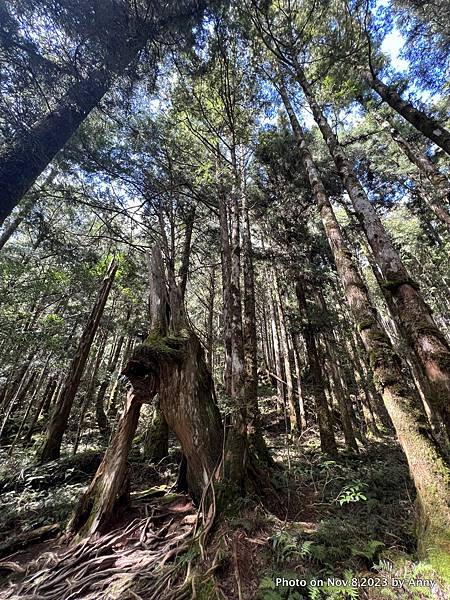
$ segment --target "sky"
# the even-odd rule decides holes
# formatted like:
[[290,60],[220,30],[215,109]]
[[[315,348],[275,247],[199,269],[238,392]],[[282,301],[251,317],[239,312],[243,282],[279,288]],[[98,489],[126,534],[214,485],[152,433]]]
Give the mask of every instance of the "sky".
[[393,31],[386,36],[381,46],[382,51],[390,57],[393,67],[400,72],[407,71],[409,64],[407,60],[400,58],[399,54],[405,42],[404,38],[398,29],[394,27]]

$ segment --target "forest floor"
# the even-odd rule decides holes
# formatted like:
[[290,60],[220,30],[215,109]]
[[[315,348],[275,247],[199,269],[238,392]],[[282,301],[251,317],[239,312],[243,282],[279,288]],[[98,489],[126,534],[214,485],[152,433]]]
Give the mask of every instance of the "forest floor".
[[133,508],[116,525],[116,529],[93,542],[69,551],[60,537],[74,504],[98,465],[101,455],[93,450],[37,468],[29,463],[29,454],[17,452],[13,458],[3,456],[0,477],[0,598],[91,599],[181,598],[246,600],[353,599],[448,599],[450,594],[427,563],[419,561],[415,553],[414,530],[414,493],[406,462],[396,442],[389,438],[369,442],[357,456],[341,451],[336,461],[327,458],[318,450],[318,435],[315,429],[306,430],[299,443],[286,436],[283,420],[273,411],[265,415],[267,441],[276,459],[284,467],[271,474],[276,491],[262,502],[252,495],[235,503],[215,521],[207,540],[200,538],[196,510],[186,496],[169,492],[175,478],[179,449],[173,448],[169,458],[156,467],[143,464],[138,455],[131,456]]

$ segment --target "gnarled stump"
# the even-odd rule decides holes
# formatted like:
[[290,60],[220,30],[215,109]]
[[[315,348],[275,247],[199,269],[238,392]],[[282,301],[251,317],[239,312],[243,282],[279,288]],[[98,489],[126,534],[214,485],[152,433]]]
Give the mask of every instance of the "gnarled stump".
[[196,335],[185,330],[181,334],[162,337],[152,333],[143,345],[136,349],[123,374],[132,379],[140,373],[157,371],[159,382],[159,403],[170,430],[178,437],[187,463],[187,481],[190,492],[195,500],[200,500],[204,488],[217,468],[222,454],[223,434],[220,413],[215,401],[213,382],[205,361],[203,349]]

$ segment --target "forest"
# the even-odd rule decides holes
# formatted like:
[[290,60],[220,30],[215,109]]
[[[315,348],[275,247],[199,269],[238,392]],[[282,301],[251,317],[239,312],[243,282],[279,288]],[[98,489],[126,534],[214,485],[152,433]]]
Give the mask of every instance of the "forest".
[[450,1],[441,0],[0,0],[0,600],[450,600]]

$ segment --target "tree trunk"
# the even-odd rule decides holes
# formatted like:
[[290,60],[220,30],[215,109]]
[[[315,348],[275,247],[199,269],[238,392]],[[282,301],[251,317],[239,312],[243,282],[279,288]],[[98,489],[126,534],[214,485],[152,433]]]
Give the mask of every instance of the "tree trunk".
[[302,129],[284,91],[282,98],[289,116],[313,193],[317,203],[328,240],[335,260],[337,271],[344,288],[346,297],[376,378],[377,384],[395,428],[400,443],[407,458],[411,474],[417,491],[420,514],[419,546],[423,554],[427,555],[436,570],[441,573],[449,572],[450,560],[448,551],[450,524],[450,471],[432,440],[425,416],[419,409],[404,384],[404,376],[401,369],[401,361],[394,351],[389,339],[379,325],[365,285],[353,260],[351,252],[346,246],[342,233],[303,135]]
[[51,418],[44,443],[38,454],[38,460],[42,463],[59,458],[62,439],[65,432],[72,407],[83,373],[89,353],[103,313],[114,279],[118,267],[112,260],[107,272],[90,315],[87,321],[65,381],[61,389],[57,404]]
[[242,210],[243,221],[242,232],[242,265],[244,288],[243,336],[245,375],[245,384],[244,391],[247,410],[247,428],[249,445],[255,456],[262,462],[271,464],[272,460],[268,451],[261,429],[261,416],[258,404],[258,362],[256,318],[255,293],[253,253],[247,197],[245,189],[242,196],[243,201]]
[[95,391],[98,384],[98,372],[100,368],[104,353],[108,337],[108,332],[106,332],[100,342],[98,348],[98,350],[92,365],[87,368],[88,372],[92,371],[91,376],[86,394],[81,404],[81,408],[79,422],[76,433],[72,454],[75,455],[77,452],[86,414],[92,402]]
[[222,193],[219,199],[219,210],[220,228],[221,250],[222,283],[223,297],[223,307],[222,311],[223,319],[224,343],[224,359],[225,363],[224,372],[224,385],[226,394],[231,397],[232,363],[232,351],[230,301],[231,277],[231,254],[229,230],[228,219],[228,209],[225,197]]
[[350,452],[359,452],[353,427],[351,415],[348,405],[350,401],[347,396],[341,383],[340,375],[336,357],[332,351],[331,346],[325,335],[323,337],[325,352],[328,359],[328,365],[330,376],[330,383],[339,408],[346,447]]
[[410,346],[400,341],[407,339],[406,333],[402,330],[402,323],[400,317],[397,312],[397,307],[388,291],[384,287],[380,272],[378,267],[375,263],[373,257],[365,244],[363,244],[363,251],[370,265],[373,274],[379,285],[389,313],[391,318],[388,317],[392,333],[390,337],[394,347],[397,353],[404,358],[405,362],[409,369],[417,391],[419,395],[431,424],[436,441],[440,444],[442,450],[447,452],[448,442],[448,437],[439,414],[431,408],[428,401],[432,394],[432,390],[429,380],[425,375],[421,364],[416,355],[412,350]]
[[372,89],[377,92],[384,101],[399,114],[402,116],[426,137],[440,147],[448,154],[450,154],[450,132],[443,127],[434,119],[426,115],[424,112],[417,109],[410,103],[403,100],[394,88],[385,84],[368,70],[363,70],[362,76]]
[[107,389],[109,384],[108,380],[104,380],[100,385],[96,395],[95,410],[96,420],[102,439],[106,444],[110,438],[111,430],[107,416],[104,409],[104,400]]
[[273,269],[272,275],[273,277],[273,285],[275,293],[280,329],[280,336],[281,348],[284,365],[284,369],[286,385],[286,396],[290,425],[290,430],[292,434],[297,435],[301,434],[300,415],[299,405],[294,394],[294,389],[292,373],[292,367],[293,359],[288,340],[288,333],[286,321],[286,317],[283,304],[283,296],[275,270]]
[[275,366],[276,374],[277,396],[277,412],[280,414],[284,413],[286,403],[284,377],[284,372],[281,358],[280,343],[280,338],[275,303],[271,291],[268,292],[269,298],[271,325],[273,343]]
[[304,401],[305,396],[302,377],[301,370],[300,354],[299,350],[297,337],[294,333],[292,336],[292,343],[294,352],[294,360],[295,370],[297,381],[297,387],[300,416],[301,421],[300,422],[302,431],[308,425],[307,418]]
[[450,403],[448,399],[450,395],[450,345],[435,324],[429,307],[424,301],[420,292],[406,270],[383,225],[354,172],[352,166],[322,112],[312,92],[301,67],[297,65],[296,72],[299,83],[302,87],[337,168],[351,199],[356,212],[383,276],[383,286],[392,296],[408,342],[420,360],[433,392],[428,400],[431,407],[440,415],[450,436]]
[[18,430],[12,443],[9,452],[9,456],[11,456],[13,452],[14,447],[20,436],[25,426],[27,419],[29,415],[40,390],[43,381],[48,372],[48,364],[52,355],[49,355],[42,369],[37,383],[33,394],[28,403],[27,408],[24,414]]
[[3,232],[1,233],[0,238],[0,251],[15,232],[23,220],[23,216],[19,215],[12,220],[5,228]]
[[450,187],[448,179],[440,173],[426,155],[421,153],[418,149],[412,147],[410,143],[399,132],[391,118],[382,119],[376,116],[381,125],[388,130],[392,138],[412,163],[418,168],[421,173],[425,175],[433,187],[437,196],[436,198],[425,191],[422,196],[430,208],[441,222],[450,230],[450,214],[445,205],[450,198]]
[[57,386],[57,380],[51,377],[43,393],[41,400],[38,405],[29,425],[27,432],[24,438],[25,443],[28,443],[31,439],[35,426],[40,416],[44,406],[48,399],[52,397],[55,390]]
[[[127,341],[117,372],[117,376],[114,376],[107,404],[107,415],[111,418],[115,418],[118,410],[117,405],[117,401],[121,387],[121,383],[119,379],[119,375],[122,370],[125,363],[128,359],[134,346],[134,339],[130,336]],[[107,382],[107,386],[109,386],[109,379]]]
[[245,402],[245,375],[241,285],[241,238],[240,234],[241,226],[242,184],[240,169],[235,158],[235,180],[232,192],[230,223],[231,223],[231,258],[230,281],[230,316],[232,351],[231,396],[233,403],[225,443],[224,475],[234,489],[233,493],[242,493],[245,483],[245,479],[248,441],[247,436],[247,418],[248,408]]
[[325,387],[313,325],[311,321],[305,294],[305,283],[302,277],[298,275],[298,278],[295,289],[298,303],[299,311],[304,323],[302,332],[305,342],[315,404],[319,428],[321,444],[321,448],[324,453],[334,456],[337,454],[337,447],[332,424],[332,420],[325,392]]
[[149,380],[144,389],[139,385],[130,389],[123,412],[119,420],[117,429],[101,463],[90,485],[79,501],[74,514],[68,526],[68,530],[73,533],[77,533],[81,537],[89,536],[96,532],[100,532],[120,515],[121,510],[129,505],[129,480],[127,476],[127,460],[137,426],[141,406],[144,401],[148,402],[151,392],[151,384]]
[[[170,428],[177,436],[180,441],[187,466],[187,483],[193,496],[198,503],[208,491],[221,463],[223,444],[223,431],[219,411],[215,401],[213,383],[205,362],[203,350],[197,337],[190,329],[186,319],[182,324],[177,321],[178,330],[171,329],[170,315],[182,315],[182,307],[170,308],[161,252],[155,245],[150,261],[150,333],[146,341],[135,349],[123,372],[131,384],[125,408],[109,447],[93,481],[79,503],[69,527],[72,532],[85,536],[100,531],[110,523],[118,505],[122,507],[128,502],[126,466],[142,403],[150,403],[158,393],[161,410]],[[181,301],[181,294],[172,294],[171,299]]]
[[215,267],[212,267],[209,278],[208,302],[207,315],[207,322],[206,326],[207,336],[207,362],[209,370],[213,373],[214,363],[214,308],[216,288],[215,285],[215,276],[216,272]]
[[[124,40],[118,40],[103,66],[95,70],[86,78],[76,82],[62,99],[57,107],[35,123],[30,130],[10,143],[5,151],[0,156],[0,188],[1,192],[0,225],[2,223],[59,151],[63,148],[70,138],[89,114],[98,104],[111,85],[116,74],[121,74],[134,59],[150,37],[151,31],[149,25],[134,23],[135,33],[124,31]],[[130,23],[130,29],[134,27]]]
[[376,437],[380,436],[379,422],[373,408],[370,393],[370,383],[360,358],[358,350],[355,345],[353,339],[353,332],[349,339],[349,347],[352,359],[355,366],[355,379],[358,387],[364,420],[366,426],[366,430],[372,435]]
[[4,418],[0,427],[0,438],[2,437],[5,430],[8,422],[16,410],[22,403],[35,379],[37,374],[37,372],[33,370],[29,374],[28,379],[24,376],[16,394],[12,397],[6,410]]
[[169,430],[167,422],[161,409],[158,397],[156,397],[153,404],[153,413],[144,438],[144,451],[143,455],[145,460],[151,463],[157,464],[168,455],[169,447]]

